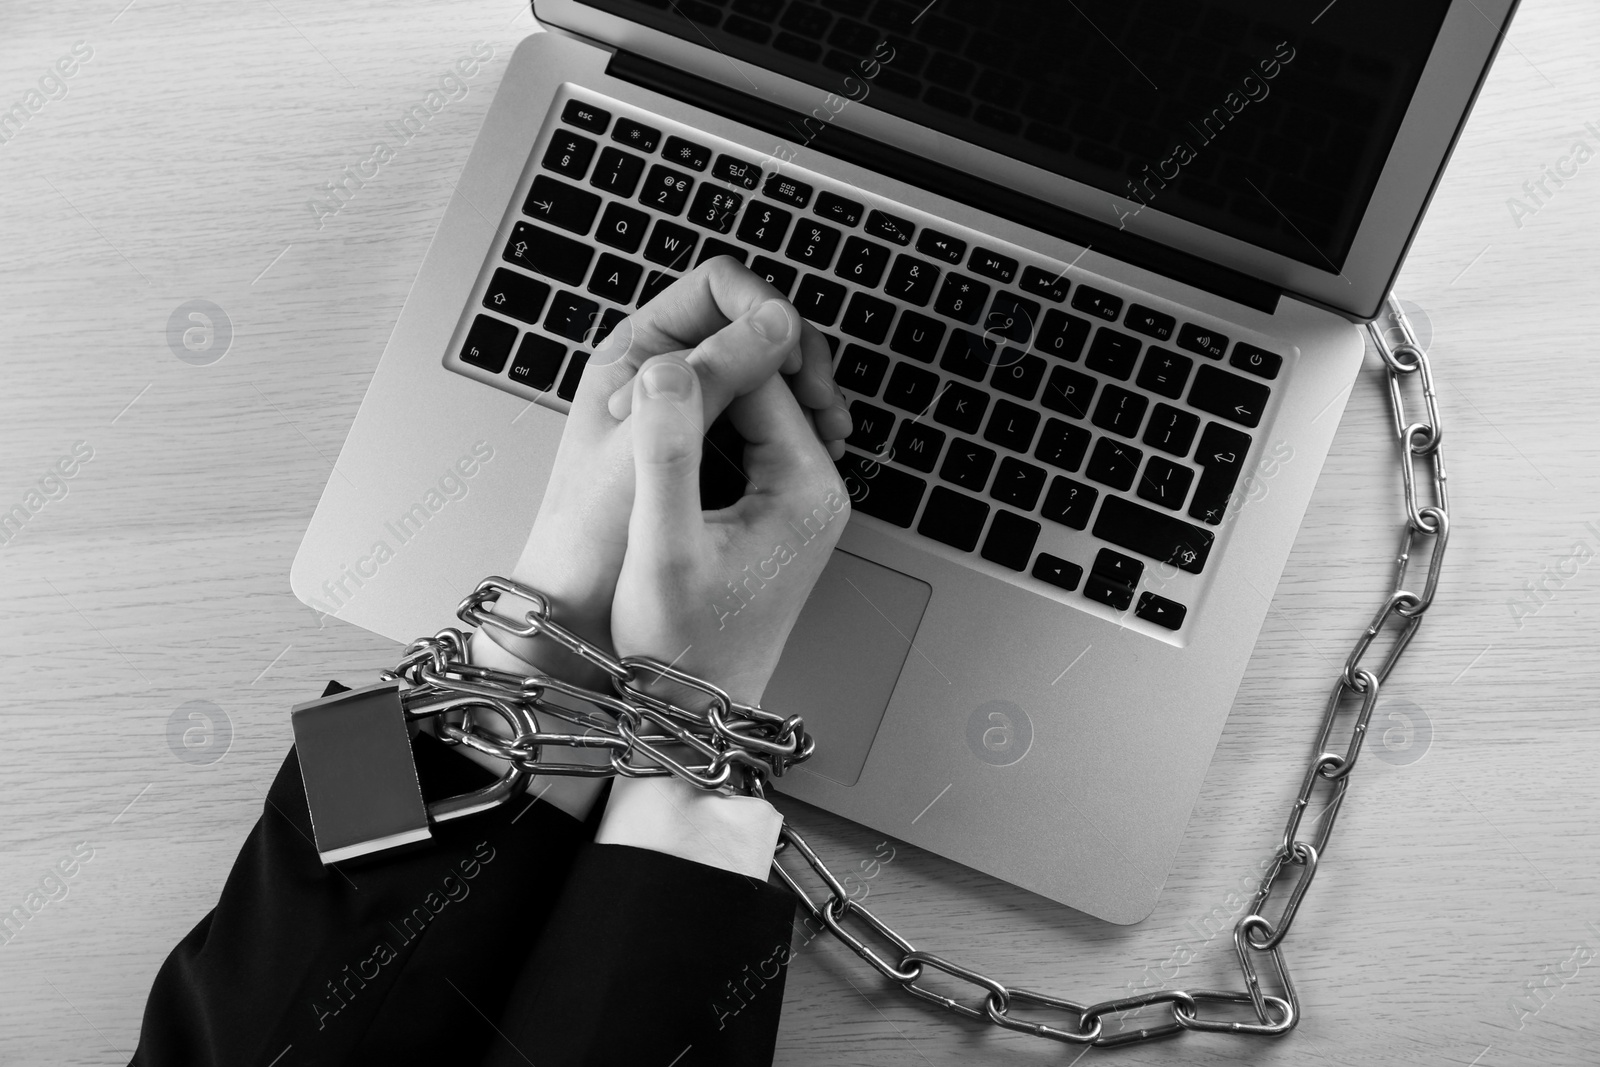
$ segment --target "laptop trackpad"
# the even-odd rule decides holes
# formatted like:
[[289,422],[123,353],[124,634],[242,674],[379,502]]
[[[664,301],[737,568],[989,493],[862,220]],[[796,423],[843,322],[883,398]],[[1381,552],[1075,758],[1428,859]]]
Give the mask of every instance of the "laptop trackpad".
[[799,617],[763,699],[763,706],[783,714],[801,714],[816,743],[816,753],[800,768],[848,787],[857,782],[932,591],[928,584],[836,548]]

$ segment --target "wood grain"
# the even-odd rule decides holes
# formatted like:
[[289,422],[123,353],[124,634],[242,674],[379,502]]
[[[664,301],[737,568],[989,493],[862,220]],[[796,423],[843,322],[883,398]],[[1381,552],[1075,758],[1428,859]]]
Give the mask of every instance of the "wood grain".
[[[0,911],[19,903],[80,841],[95,849],[69,887],[0,950],[0,1063],[125,1063],[157,963],[212,903],[290,737],[285,708],[332,677],[383,665],[394,646],[343,624],[322,624],[288,592],[288,565],[514,44],[533,27],[525,4],[283,1],[223,6],[117,0],[67,7],[24,0],[7,5],[0,51],[0,106],[20,97],[80,40],[94,55],[0,152],[0,360],[0,509],[16,503],[80,440],[94,455],[0,555],[0,635],[10,663],[0,761]],[[1600,936],[1596,629],[1600,562],[1562,563],[1579,541],[1600,549],[1600,437],[1595,428],[1594,280],[1600,272],[1600,162],[1591,162],[1519,226],[1506,205],[1600,115],[1600,10],[1584,0],[1526,0],[1413,249],[1398,290],[1421,309],[1441,378],[1455,519],[1448,573],[1435,611],[1386,693],[1432,725],[1426,754],[1409,764],[1385,706],[1340,818],[1340,828],[1287,948],[1306,1014],[1300,1028],[1276,1043],[1208,1035],[1088,1057],[1129,1063],[1582,1064],[1600,1047],[1600,970],[1551,984],[1541,1011],[1519,1021],[1508,1001]],[[1386,587],[1399,495],[1381,376],[1370,358],[1325,469],[1158,910],[1137,928],[1110,927],[902,844],[871,882],[871,901],[912,940],[1015,982],[1091,1001],[1155,983],[1231,987],[1237,982],[1226,938],[1202,936],[1241,908],[1236,889],[1274,844],[1337,662]],[[791,969],[779,1064],[1073,1063],[1079,1051],[950,1019],[889,989],[839,946],[822,937],[803,944]],[[478,40],[495,49],[482,73],[337,214],[320,225],[306,204]],[[167,317],[196,297],[221,305],[235,330],[226,358],[203,368],[182,363],[167,346]],[[873,857],[881,836],[799,804],[783,805],[824,854],[846,869]],[[191,700],[218,707],[232,734],[216,762],[184,762],[169,743],[169,722]],[[1535,614],[1510,607],[1537,580],[1547,589]]]

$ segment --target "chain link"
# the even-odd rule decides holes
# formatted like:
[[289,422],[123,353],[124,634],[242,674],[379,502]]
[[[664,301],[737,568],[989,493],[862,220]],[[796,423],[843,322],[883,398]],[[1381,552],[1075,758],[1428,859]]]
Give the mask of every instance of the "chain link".
[[[1109,1047],[1192,1031],[1271,1036],[1291,1031],[1299,1021],[1300,1005],[1281,951],[1327,847],[1383,685],[1434,602],[1449,534],[1447,479],[1442,448],[1443,431],[1431,366],[1392,294],[1388,314],[1405,339],[1394,346],[1374,323],[1367,326],[1386,370],[1405,495],[1405,523],[1392,589],[1358,638],[1333,685],[1305,776],[1250,909],[1234,926],[1233,940],[1244,991],[1164,990],[1086,1005],[1040,992],[1013,988],[977,970],[917,947],[859,902],[789,823],[783,824],[773,870],[807,912],[855,954],[910,994],[966,1018],[1058,1042]],[[505,579],[491,576],[462,602],[457,615],[464,622],[518,637],[549,639],[609,675],[615,693],[600,693],[541,674],[524,677],[467,663],[466,636],[453,628],[413,643],[387,679],[402,679],[412,686],[402,697],[409,719],[438,718],[440,738],[509,762],[508,774],[675,776],[701,788],[765,794],[765,781],[810,756],[814,745],[799,716],[785,717],[733,701],[725,690],[647,656],[616,657],[555,622],[547,597]],[[609,750],[609,764],[549,762],[540,757],[551,746]],[[646,678],[665,680],[706,698],[702,709],[685,708],[644,688]],[[785,852],[796,852],[827,890],[825,899],[813,898],[779,859]],[[1300,838],[1301,819],[1319,788],[1329,794],[1314,841]],[[970,1002],[924,985],[932,970],[978,991]],[[535,606],[518,622],[493,612],[501,594],[522,595]],[[1422,541],[1433,540],[1421,593],[1408,586],[1409,569]],[[1108,1033],[1106,1019],[1161,1008],[1168,1017]],[[1333,752],[1328,744],[1347,704],[1358,706],[1344,753]],[[473,721],[473,708],[484,708],[509,721],[511,737],[491,735]],[[1427,421],[1408,422],[1403,383],[1416,377]],[[1367,653],[1387,628],[1394,637],[1378,669],[1363,665]],[[1299,868],[1274,922],[1266,916],[1283,877]],[[473,801],[479,811],[512,795],[503,785]],[[1264,990],[1257,957],[1270,959],[1278,992]],[[545,732],[537,716],[544,712],[579,731]],[[1249,1007],[1251,1018],[1202,1017],[1202,1011]],[[1017,1007],[1058,1013],[1053,1024],[1012,1013]],[[580,711],[548,698],[552,693],[595,710]],[[846,928],[858,922],[878,947]],[[1418,486],[1428,486],[1432,502],[1421,501]]]
[[[916,947],[861,904],[848,898],[841,883],[789,824],[781,830],[780,855],[792,848],[824,883],[829,896],[820,902],[812,898],[776,858],[773,868],[799,896],[803,906],[858,955],[914,995],[960,1015],[1053,1041],[1109,1047],[1164,1037],[1184,1030],[1272,1036],[1289,1032],[1299,1021],[1300,1005],[1281,950],[1327,848],[1382,687],[1434,601],[1449,534],[1447,478],[1442,448],[1443,430],[1430,362],[1415,338],[1395,296],[1389,296],[1389,316],[1405,340],[1394,346],[1375,323],[1367,326],[1386,371],[1405,496],[1405,521],[1393,586],[1367,628],[1358,637],[1333,686],[1300,791],[1291,806],[1284,831],[1246,915],[1237,922],[1232,935],[1244,991],[1189,991],[1170,989],[1087,1005],[1037,992],[1011,988],[992,977]],[[928,966],[984,991],[981,1008],[929,990],[917,983]],[[1164,1008],[1171,1018],[1107,1033],[1105,1019],[1154,1008]],[[1299,837],[1302,817],[1319,787],[1329,794],[1314,841]],[[880,956],[842,926],[847,916],[859,919],[899,955]],[[1433,538],[1427,573],[1419,593],[1408,587],[1408,571],[1420,543]],[[1427,421],[1407,421],[1404,382],[1414,376],[1419,383]],[[1347,704],[1358,706],[1343,755],[1330,750],[1329,743]],[[1387,628],[1394,635],[1388,652],[1376,671],[1362,664],[1367,652]],[[1242,1020],[1202,1017],[1202,1004],[1215,1009],[1249,1007],[1255,1018]],[[1016,1005],[1055,1011],[1062,1017],[1055,1025],[1011,1014]],[[1285,875],[1298,868],[1275,922],[1266,915]],[[1256,959],[1270,959],[1278,993],[1264,991]],[[1419,499],[1419,484],[1430,487],[1431,503]],[[1426,463],[1427,479],[1419,478],[1416,466]]]

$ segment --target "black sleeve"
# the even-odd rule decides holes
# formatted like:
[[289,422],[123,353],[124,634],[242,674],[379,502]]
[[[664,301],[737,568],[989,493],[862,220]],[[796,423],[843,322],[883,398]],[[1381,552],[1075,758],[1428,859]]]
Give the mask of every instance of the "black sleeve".
[[[367,862],[323,867],[314,848],[298,762],[292,749],[267,794],[263,813],[242,848],[215,908],[172,950],[153,983],[132,1063],[141,1067],[297,1067],[303,1065],[474,1063],[488,1052],[509,993],[553,906],[578,850],[594,830],[547,804],[515,800],[494,811],[435,826],[433,841],[411,852],[378,854]],[[424,795],[429,798],[472,790],[491,775],[423,733],[412,743]]]
[[483,1067],[562,1067],[653,1064],[659,1067],[769,1067],[773,1057],[791,940],[795,898],[786,888],[652,850],[587,842],[583,845],[549,921],[513,989],[500,1025],[505,1040],[493,1043]]

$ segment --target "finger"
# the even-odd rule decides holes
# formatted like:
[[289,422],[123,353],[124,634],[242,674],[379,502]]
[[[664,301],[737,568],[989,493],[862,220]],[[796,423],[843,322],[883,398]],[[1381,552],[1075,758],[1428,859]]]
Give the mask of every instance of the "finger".
[[682,358],[662,355],[647,362],[635,379],[631,426],[635,471],[635,496],[630,522],[630,547],[637,541],[658,544],[687,543],[687,535],[702,526],[699,487],[699,472],[704,428],[702,390],[696,373]]
[[[797,346],[802,320],[791,304],[781,298],[772,298],[761,303],[703,340],[688,354],[687,361],[698,374],[704,399],[707,424],[713,421],[734,397],[749,391],[761,382],[774,375]],[[634,390],[624,385],[614,393],[607,405],[613,418],[625,418]]]
[[808,322],[802,326],[798,357],[786,363],[782,372],[792,376],[790,384],[797,398],[803,406],[815,410],[825,410],[835,405],[843,397],[834,380],[832,365],[832,352],[822,334]]
[[750,393],[735,400],[728,408],[729,418],[746,442],[745,466],[751,490],[735,509],[761,497],[785,497],[794,493],[817,494],[840,480],[806,413],[780,378],[772,378]]

